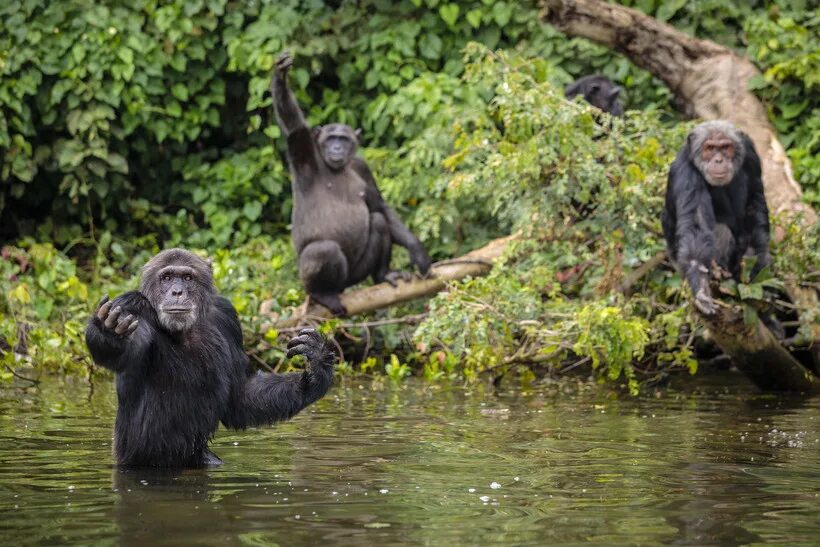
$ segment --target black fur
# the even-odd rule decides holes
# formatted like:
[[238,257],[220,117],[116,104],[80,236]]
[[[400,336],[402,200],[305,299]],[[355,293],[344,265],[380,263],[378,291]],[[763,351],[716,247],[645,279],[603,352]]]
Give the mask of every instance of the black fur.
[[423,275],[428,273],[431,261],[421,242],[402,222],[398,216],[383,200],[371,171],[364,160],[355,156],[359,135],[346,125],[336,123],[310,130],[287,84],[287,76],[292,60],[289,54],[283,54],[278,61],[272,85],[273,102],[279,124],[286,138],[293,190],[292,238],[298,255],[301,280],[312,298],[338,315],[347,313],[338,296],[344,289],[370,277],[376,282],[395,282],[397,274],[389,270],[392,244],[397,244],[408,248],[413,263]]
[[159,320],[156,307],[142,292],[132,291],[119,296],[109,306],[110,310],[122,309],[121,318],[131,316],[138,320],[135,330],[121,335],[112,330],[96,312],[89,321],[86,331],[86,342],[95,363],[115,372],[118,402],[113,451],[118,463],[126,466],[195,467],[221,463],[208,449],[208,444],[220,421],[227,427],[240,429],[289,419],[325,394],[331,384],[334,358],[319,333],[304,331],[291,341],[289,355],[302,354],[310,361],[305,371],[286,374],[251,374],[243,347],[242,332],[235,310],[229,301],[214,292],[210,292],[195,324],[186,331],[172,333],[165,329]]
[[569,100],[578,95],[583,96],[586,101],[592,105],[614,116],[623,116],[624,112],[623,106],[619,100],[621,89],[605,76],[597,75],[590,75],[578,79],[565,87],[565,95]]
[[[700,150],[693,148],[703,141],[696,136],[713,127],[723,127],[729,122],[706,122],[692,132],[670,168],[666,193],[665,209],[662,215],[662,225],[670,256],[686,279],[696,297],[702,291],[708,291],[707,272],[713,261],[731,273],[735,278],[739,278],[742,258],[746,254],[754,254],[757,258],[753,274],[769,264],[769,218],[762,180],[760,160],[749,137],[735,128],[730,136],[742,161],[728,184],[720,186],[709,184],[693,159],[699,157]],[[704,313],[712,311],[706,301]]]

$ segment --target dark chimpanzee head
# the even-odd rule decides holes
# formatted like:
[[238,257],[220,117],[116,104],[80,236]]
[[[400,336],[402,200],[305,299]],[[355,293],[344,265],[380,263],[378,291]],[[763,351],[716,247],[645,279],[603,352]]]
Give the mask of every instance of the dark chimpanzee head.
[[348,125],[335,123],[322,126],[318,126],[314,128],[314,136],[319,147],[322,156],[326,164],[330,169],[335,171],[343,169],[355,155],[359,140],[360,130],[355,131]]
[[206,316],[215,292],[210,264],[203,259],[184,249],[175,248],[159,252],[143,268],[140,291],[145,295],[154,307],[163,328],[172,333],[177,333],[187,331],[196,324],[199,319]]
[[603,111],[607,112],[614,116],[622,116],[624,112],[623,107],[618,99],[622,89],[614,84],[611,80],[604,76],[598,75],[591,75],[580,78],[565,88],[565,95],[569,100],[578,95],[582,95],[587,102]]
[[697,126],[688,136],[688,142],[690,153],[690,159],[701,173],[707,182],[714,186],[723,186],[730,183],[743,164],[745,150],[740,131],[731,122],[719,120],[705,122]]

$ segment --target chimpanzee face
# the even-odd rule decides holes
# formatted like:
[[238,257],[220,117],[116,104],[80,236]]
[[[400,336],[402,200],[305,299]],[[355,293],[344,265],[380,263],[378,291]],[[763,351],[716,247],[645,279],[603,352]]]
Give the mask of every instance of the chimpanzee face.
[[566,87],[565,92],[567,98],[570,99],[578,95],[582,95],[587,102],[603,111],[607,112],[614,116],[621,116],[625,113],[619,97],[622,90],[606,77],[601,75],[591,75],[580,78]]
[[704,142],[700,154],[701,160],[703,163],[703,173],[708,182],[713,185],[720,186],[728,184],[733,178],[735,171],[734,166],[735,148],[735,144],[733,140],[721,132],[713,131]]
[[195,280],[196,271],[191,267],[179,265],[172,265],[161,269],[158,273],[158,290],[161,299],[156,307],[160,321],[164,328],[170,332],[186,331],[194,325],[198,317],[199,308],[197,300],[194,296],[199,290]]
[[623,108],[618,98],[622,88],[616,86],[595,84],[590,87],[589,92],[584,95],[586,100],[591,104],[606,112],[616,116],[622,116],[624,112]]
[[354,131],[349,126],[342,124],[330,124],[316,128],[316,137],[320,152],[325,162],[331,170],[337,171],[343,169],[355,155],[358,144],[358,131]]
[[709,185],[716,186],[724,186],[729,184],[742,167],[745,157],[745,147],[741,132],[730,122],[722,120],[716,120],[702,123],[693,129],[688,138],[689,158]]

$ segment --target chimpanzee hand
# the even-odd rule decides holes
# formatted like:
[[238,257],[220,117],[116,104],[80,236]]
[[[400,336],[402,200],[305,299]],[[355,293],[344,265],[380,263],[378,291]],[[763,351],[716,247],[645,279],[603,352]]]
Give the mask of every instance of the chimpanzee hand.
[[98,320],[100,329],[106,332],[115,334],[122,337],[127,337],[133,333],[137,328],[139,324],[138,318],[131,314],[126,315],[121,317],[122,311],[121,306],[117,306],[112,309],[112,303],[106,294],[102,299],[95,312],[95,316]]
[[389,284],[393,287],[398,287],[398,281],[404,281],[408,282],[412,280],[413,276],[411,273],[402,271],[388,271],[384,276],[383,281]]
[[303,355],[311,365],[315,365],[333,363],[332,353],[328,347],[325,338],[316,330],[307,328],[300,331],[297,336],[291,339],[287,345],[288,350],[287,357],[291,358],[297,355]]
[[289,71],[293,63],[293,59],[290,53],[286,51],[281,54],[277,60],[276,65],[276,71],[277,75],[281,78],[286,78]]
[[711,316],[716,312],[716,305],[714,300],[709,293],[708,289],[705,287],[701,287],[695,295],[694,303],[698,310],[702,312],[704,315]]

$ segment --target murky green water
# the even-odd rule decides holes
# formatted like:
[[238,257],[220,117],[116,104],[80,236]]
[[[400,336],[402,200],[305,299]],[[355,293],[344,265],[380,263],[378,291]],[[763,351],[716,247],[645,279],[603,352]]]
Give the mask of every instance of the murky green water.
[[129,544],[139,545],[244,544],[452,544],[641,543],[726,544],[774,541],[795,544],[820,543],[820,399],[790,400],[761,396],[734,377],[724,380],[742,387],[664,391],[661,398],[617,399],[597,387],[543,388],[527,392],[425,388],[420,382],[380,389],[354,381],[334,388],[327,398],[286,425],[244,432],[218,431],[213,450],[226,461],[220,468],[167,475],[149,471],[124,474],[112,468],[110,432],[115,410],[113,385],[49,380],[36,389],[0,389],[0,545]]

